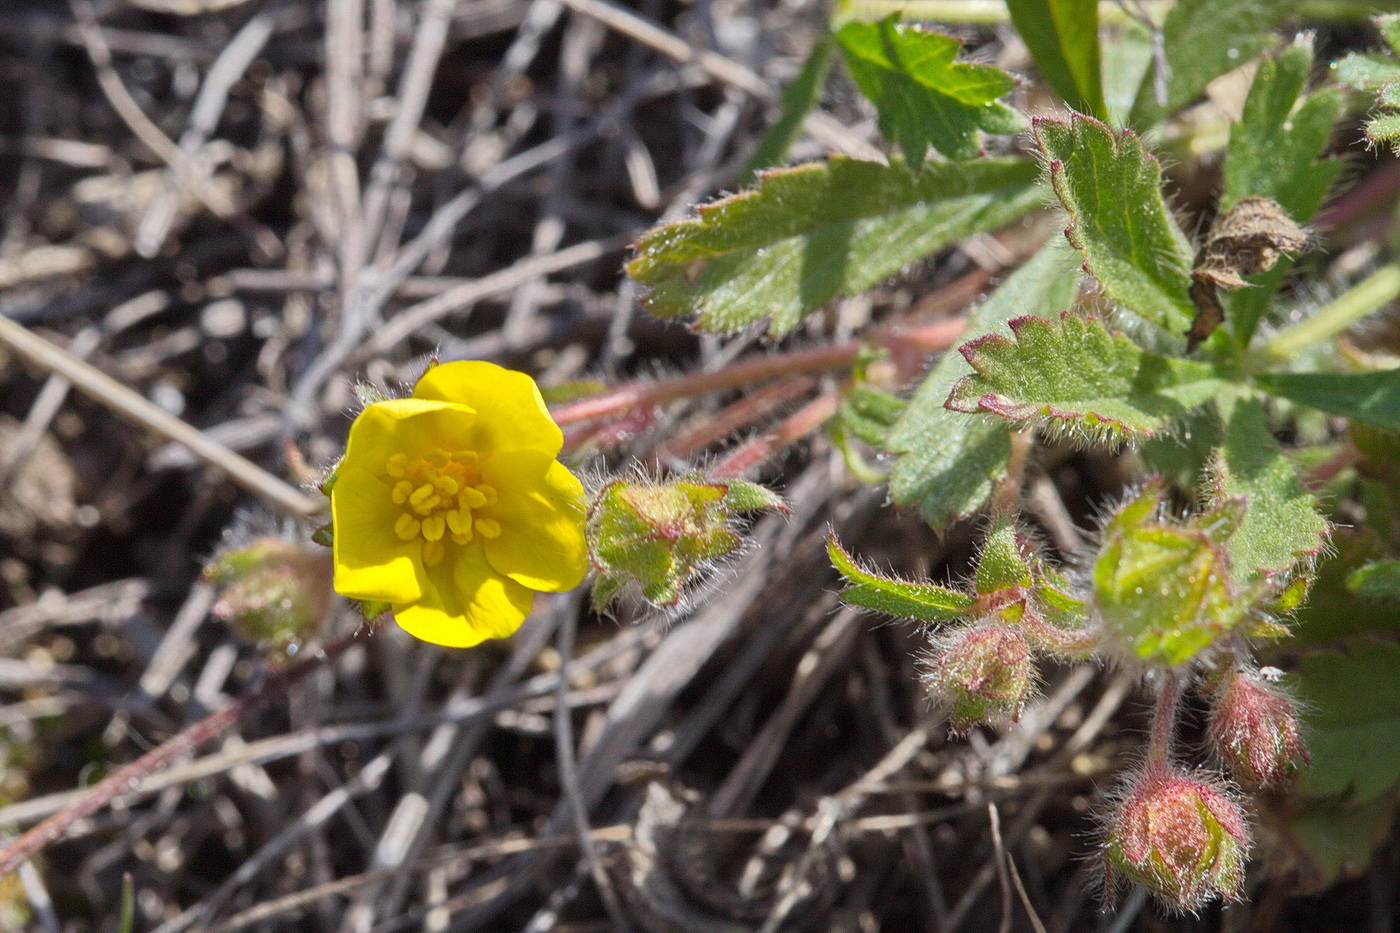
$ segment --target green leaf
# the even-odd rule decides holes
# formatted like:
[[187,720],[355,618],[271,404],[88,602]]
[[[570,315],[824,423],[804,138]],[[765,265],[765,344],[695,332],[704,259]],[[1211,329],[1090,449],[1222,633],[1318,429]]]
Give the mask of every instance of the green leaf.
[[[1332,87],[1301,98],[1312,63],[1311,43],[1299,40],[1261,63],[1245,103],[1242,119],[1232,127],[1224,171],[1224,189],[1219,209],[1222,214],[1242,198],[1256,196],[1273,199],[1295,223],[1306,225],[1315,214],[1343,166],[1340,158],[1319,159],[1343,110],[1340,91]],[[1246,346],[1292,264],[1292,259],[1284,255],[1272,270],[1251,278],[1252,287],[1231,293],[1227,299],[1227,316],[1238,346]]]
[[1356,374],[1322,373],[1276,373],[1262,374],[1256,377],[1257,384],[1270,394],[1330,413],[1392,431],[1400,431],[1400,367],[1389,370]]
[[637,242],[637,257],[627,266],[630,275],[649,290],[643,300],[652,313],[669,319],[698,314],[697,328],[711,332],[729,332],[771,318],[770,333],[781,336],[832,298],[856,294],[916,260],[979,231],[995,229],[1027,213],[1043,201],[1035,184],[1036,166],[1028,160],[981,159],[969,164],[935,162],[916,175],[899,163],[890,166],[835,157],[830,161],[765,172],[756,189],[700,207],[699,217],[653,228]]
[[1388,113],[1369,119],[1365,125],[1365,131],[1369,141],[1373,144],[1388,142],[1394,147],[1400,140],[1400,114]]
[[1367,53],[1351,53],[1334,66],[1337,79],[1342,85],[1374,93],[1381,93],[1389,86],[1400,80],[1400,63],[1390,56]]
[[827,32],[819,38],[798,74],[785,91],[780,104],[780,117],[768,130],[758,143],[735,182],[738,187],[747,187],[759,172],[783,162],[792,144],[800,134],[805,117],[817,105],[836,49],[835,37]]
[[840,596],[846,603],[895,616],[934,622],[947,622],[962,617],[975,601],[972,596],[931,584],[916,584],[879,575],[861,568],[832,535],[828,540],[828,553],[834,568],[845,578],[847,586]]
[[1175,333],[1184,333],[1196,312],[1189,295],[1192,251],[1167,210],[1161,194],[1161,172],[1157,160],[1144,150],[1141,139],[1127,130],[1117,139],[1107,125],[1076,113],[1069,124],[1041,117],[1034,121],[1036,140],[1048,160],[1053,189],[1071,220],[1064,234],[1083,253],[1085,269],[1099,281],[1108,296],[1151,323]]
[[1107,118],[1101,75],[1097,0],[1006,0],[1011,18],[1047,83],[1072,109],[1103,119]]
[[1243,521],[1228,543],[1233,579],[1243,585],[1293,568],[1299,561],[1313,558],[1321,549],[1328,524],[1319,512],[1317,498],[1303,486],[1266,425],[1263,407],[1256,398],[1221,400],[1220,406],[1225,423],[1223,445],[1217,453],[1210,474],[1216,501],[1242,497],[1247,505]]
[[1392,560],[1372,563],[1358,569],[1348,577],[1347,586],[1354,593],[1365,598],[1378,599],[1394,602],[1400,601],[1400,560]]
[[[963,359],[955,353],[945,353],[917,390],[906,411],[887,436],[884,449],[899,455],[890,477],[891,496],[898,507],[918,506],[925,520],[936,529],[978,510],[989,497],[995,484],[1005,476],[1010,446],[1006,427],[988,419],[974,418],[947,410],[943,405],[954,384],[966,371]],[[1067,308],[1078,292],[1081,274],[1073,252],[1062,238],[1055,238],[1003,282],[984,303],[970,313],[967,333],[977,335],[993,332],[1011,318],[1030,312],[1052,317]]]
[[1400,613],[1384,601],[1359,597],[1348,586],[1349,579],[1355,571],[1385,556],[1381,543],[1372,529],[1352,530],[1342,528],[1333,533],[1330,544],[1335,553],[1319,563],[1315,579],[1306,599],[1296,612],[1293,627],[1295,644],[1320,645],[1363,634],[1393,635],[1400,626]]
[[1138,439],[1155,434],[1173,419],[1214,396],[1223,384],[1211,366],[1146,352],[1120,333],[1109,331],[1099,320],[1065,313],[1057,322],[1029,316],[1009,321],[1015,340],[992,333],[963,345],[960,351],[975,371],[955,384],[946,404],[949,409],[968,413],[985,412],[1015,421],[1050,420],[1057,427],[1115,439]]
[[1156,75],[1150,70],[1139,89],[1129,121],[1133,126],[1146,129],[1196,97],[1217,77],[1246,63],[1274,42],[1273,30],[1298,9],[1301,0],[1180,0],[1170,10],[1162,26],[1163,57],[1171,72],[1166,77],[1166,105],[1157,100]]
[[1314,760],[1311,768],[1303,772],[1300,790],[1311,795],[1330,796],[1349,793],[1356,802],[1370,801],[1400,782],[1400,644],[1357,639],[1349,643],[1345,651],[1324,653],[1303,659],[1298,672],[1298,690],[1311,730],[1309,743]]
[[1389,838],[1397,807],[1395,796],[1391,793],[1361,804],[1330,799],[1295,798],[1287,819],[1285,844],[1289,853],[1300,859],[1299,871],[1289,873],[1299,875],[1300,888],[1294,892],[1300,896],[1319,892],[1344,879],[1358,877],[1365,872],[1375,853]]
[[854,435],[872,446],[882,445],[890,429],[898,420],[907,407],[907,402],[892,395],[857,383],[841,400],[837,413],[841,423]]
[[882,133],[900,147],[910,167],[921,167],[929,146],[953,159],[971,159],[980,152],[979,130],[994,133],[1013,133],[1023,128],[1023,120],[1015,111],[996,100],[1015,89],[1016,79],[994,66],[954,61],[962,46],[961,40],[900,22],[895,15],[875,23],[852,21],[836,33],[848,68],[861,91],[875,104]]

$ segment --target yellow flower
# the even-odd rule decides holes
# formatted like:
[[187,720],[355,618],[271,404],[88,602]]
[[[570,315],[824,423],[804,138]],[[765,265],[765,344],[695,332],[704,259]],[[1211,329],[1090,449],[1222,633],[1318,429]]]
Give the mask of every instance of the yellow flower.
[[412,398],[372,403],[355,419],[330,493],[334,535],[334,589],[350,598],[391,604],[398,625],[420,639],[451,647],[466,647],[514,633],[529,612],[535,591],[564,592],[579,584],[587,568],[582,485],[557,459],[563,439],[531,377],[478,360],[435,365],[418,381]]

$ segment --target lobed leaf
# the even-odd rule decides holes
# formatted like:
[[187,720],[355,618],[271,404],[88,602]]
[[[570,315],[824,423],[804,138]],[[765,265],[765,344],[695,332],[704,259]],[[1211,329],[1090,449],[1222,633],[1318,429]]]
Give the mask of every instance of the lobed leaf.
[[844,577],[847,584],[841,595],[842,600],[849,604],[896,616],[931,622],[948,622],[962,617],[976,600],[972,596],[932,584],[917,584],[875,574],[860,567],[832,535],[828,540],[828,553],[834,568]]
[[1120,333],[1109,331],[1099,320],[1065,313],[1056,322],[1029,316],[1010,321],[1015,340],[993,333],[963,345],[960,351],[975,371],[955,383],[946,404],[951,411],[991,413],[1013,421],[1051,420],[1061,427],[1081,429],[1119,439],[1151,437],[1173,419],[1214,396],[1224,384],[1211,366],[1146,352]]
[[[900,455],[890,475],[891,496],[898,507],[917,506],[926,521],[936,529],[980,509],[1005,474],[1010,445],[1006,427],[988,419],[971,418],[943,407],[949,391],[966,370],[961,356],[948,352],[936,363],[885,440],[885,450]],[[1051,317],[1067,308],[1078,292],[1081,275],[1073,254],[1065,240],[1056,237],[1007,278],[990,297],[969,314],[968,334],[979,335],[991,332],[1012,318],[1029,312]]]
[[1107,117],[1101,74],[1097,0],[1006,0],[1010,16],[1046,82],[1072,109],[1102,119]]
[[[1341,91],[1332,87],[1303,96],[1312,61],[1311,42],[1297,41],[1261,63],[1245,103],[1241,120],[1232,127],[1224,171],[1224,186],[1220,206],[1222,214],[1244,197],[1272,198],[1297,224],[1306,225],[1316,213],[1343,166],[1339,158],[1320,159],[1343,109]],[[1274,268],[1251,279],[1254,287],[1238,291],[1227,298],[1228,318],[1238,346],[1246,346],[1293,262],[1285,255]]]
[[882,133],[900,147],[908,164],[918,170],[930,146],[952,159],[972,159],[980,152],[979,130],[994,133],[1016,133],[1024,127],[1023,117],[996,99],[1010,93],[1018,84],[1011,75],[991,65],[954,61],[963,46],[960,39],[901,23],[896,14],[874,23],[851,21],[836,32],[846,64],[859,89],[875,104]]
[[1000,227],[1040,205],[1033,162],[1015,159],[984,159],[971,163],[935,162],[916,175],[898,162],[889,166],[835,157],[828,161],[764,173],[756,189],[702,206],[696,218],[655,227],[639,240],[627,273],[649,290],[643,299],[650,312],[669,319],[699,314],[694,326],[709,332],[729,332],[771,318],[769,332],[779,336],[834,297],[856,294],[910,263],[977,232]]
[[1106,124],[1076,113],[1068,124],[1044,117],[1033,121],[1037,141],[1048,162],[1053,189],[1071,219],[1065,233],[1071,244],[1083,253],[1085,271],[1097,278],[1107,296],[1155,325],[1177,334],[1184,332],[1196,313],[1189,293],[1192,250],[1173,221],[1162,198],[1160,165],[1130,130],[1117,138]]
[[1233,578],[1238,584],[1246,584],[1290,570],[1301,561],[1316,556],[1323,544],[1328,524],[1319,512],[1317,499],[1302,484],[1267,427],[1262,405],[1255,397],[1221,401],[1224,422],[1223,445],[1217,452],[1210,472],[1215,500],[1242,498],[1247,506],[1242,521],[1228,542]]
[[1354,374],[1328,373],[1269,373],[1256,376],[1256,383],[1270,394],[1330,413],[1392,431],[1400,431],[1400,367],[1391,370]]
[[1301,0],[1179,0],[1171,9],[1162,26],[1162,56],[1171,68],[1165,76],[1165,102],[1157,99],[1157,75],[1150,69],[1139,89],[1129,119],[1130,125],[1146,129],[1199,95],[1215,78],[1248,62],[1275,41],[1272,31],[1301,7]]
[[1354,802],[1370,801],[1400,782],[1400,676],[1400,644],[1358,639],[1349,643],[1347,650],[1316,655],[1303,659],[1297,677],[1298,690],[1312,729],[1309,742],[1314,764],[1301,777],[1300,790],[1310,795],[1331,796],[1348,793]]
[[1400,624],[1400,615],[1393,606],[1382,600],[1359,597],[1347,584],[1356,571],[1383,558],[1386,552],[1372,529],[1354,530],[1340,528],[1332,536],[1330,544],[1335,553],[1320,563],[1306,599],[1297,610],[1292,628],[1295,644],[1314,645],[1332,643],[1359,635],[1393,636]]

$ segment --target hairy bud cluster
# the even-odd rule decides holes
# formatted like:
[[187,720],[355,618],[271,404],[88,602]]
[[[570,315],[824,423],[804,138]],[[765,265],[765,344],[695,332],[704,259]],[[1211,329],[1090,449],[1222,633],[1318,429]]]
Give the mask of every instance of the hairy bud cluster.
[[1110,885],[1123,880],[1143,885],[1173,909],[1192,912],[1216,897],[1228,900],[1238,898],[1249,847],[1249,835],[1243,811],[1219,783],[1163,766],[1146,770],[1130,781],[1127,792],[1110,818],[1104,846],[1105,867]]
[[281,651],[315,635],[325,619],[330,605],[332,568],[328,553],[273,537],[255,539],[245,547],[225,552],[208,565],[204,574],[209,581],[225,588],[211,610],[214,615],[232,625],[243,638]]
[[1024,636],[1011,627],[988,622],[957,630],[946,638],[936,652],[928,678],[929,690],[949,705],[949,728],[956,734],[963,734],[977,724],[1018,719],[1035,678],[1032,652]]
[[1237,670],[1226,675],[1213,692],[1208,733],[1213,749],[1234,775],[1245,781],[1261,786],[1280,785],[1290,780],[1296,771],[1298,761],[1311,762],[1300,733],[1298,717],[1292,700],[1280,690],[1268,683],[1257,672]]

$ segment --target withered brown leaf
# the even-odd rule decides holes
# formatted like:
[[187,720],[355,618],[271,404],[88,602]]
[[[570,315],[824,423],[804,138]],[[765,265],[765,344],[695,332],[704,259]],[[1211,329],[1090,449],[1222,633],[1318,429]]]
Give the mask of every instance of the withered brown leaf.
[[1189,293],[1198,311],[1188,333],[1188,352],[1200,345],[1224,320],[1224,312],[1217,289],[1235,290],[1247,286],[1243,276],[1265,272],[1273,268],[1282,253],[1297,253],[1307,245],[1308,236],[1271,198],[1247,197],[1240,200],[1216,220],[1196,256],[1192,272],[1193,283]]

